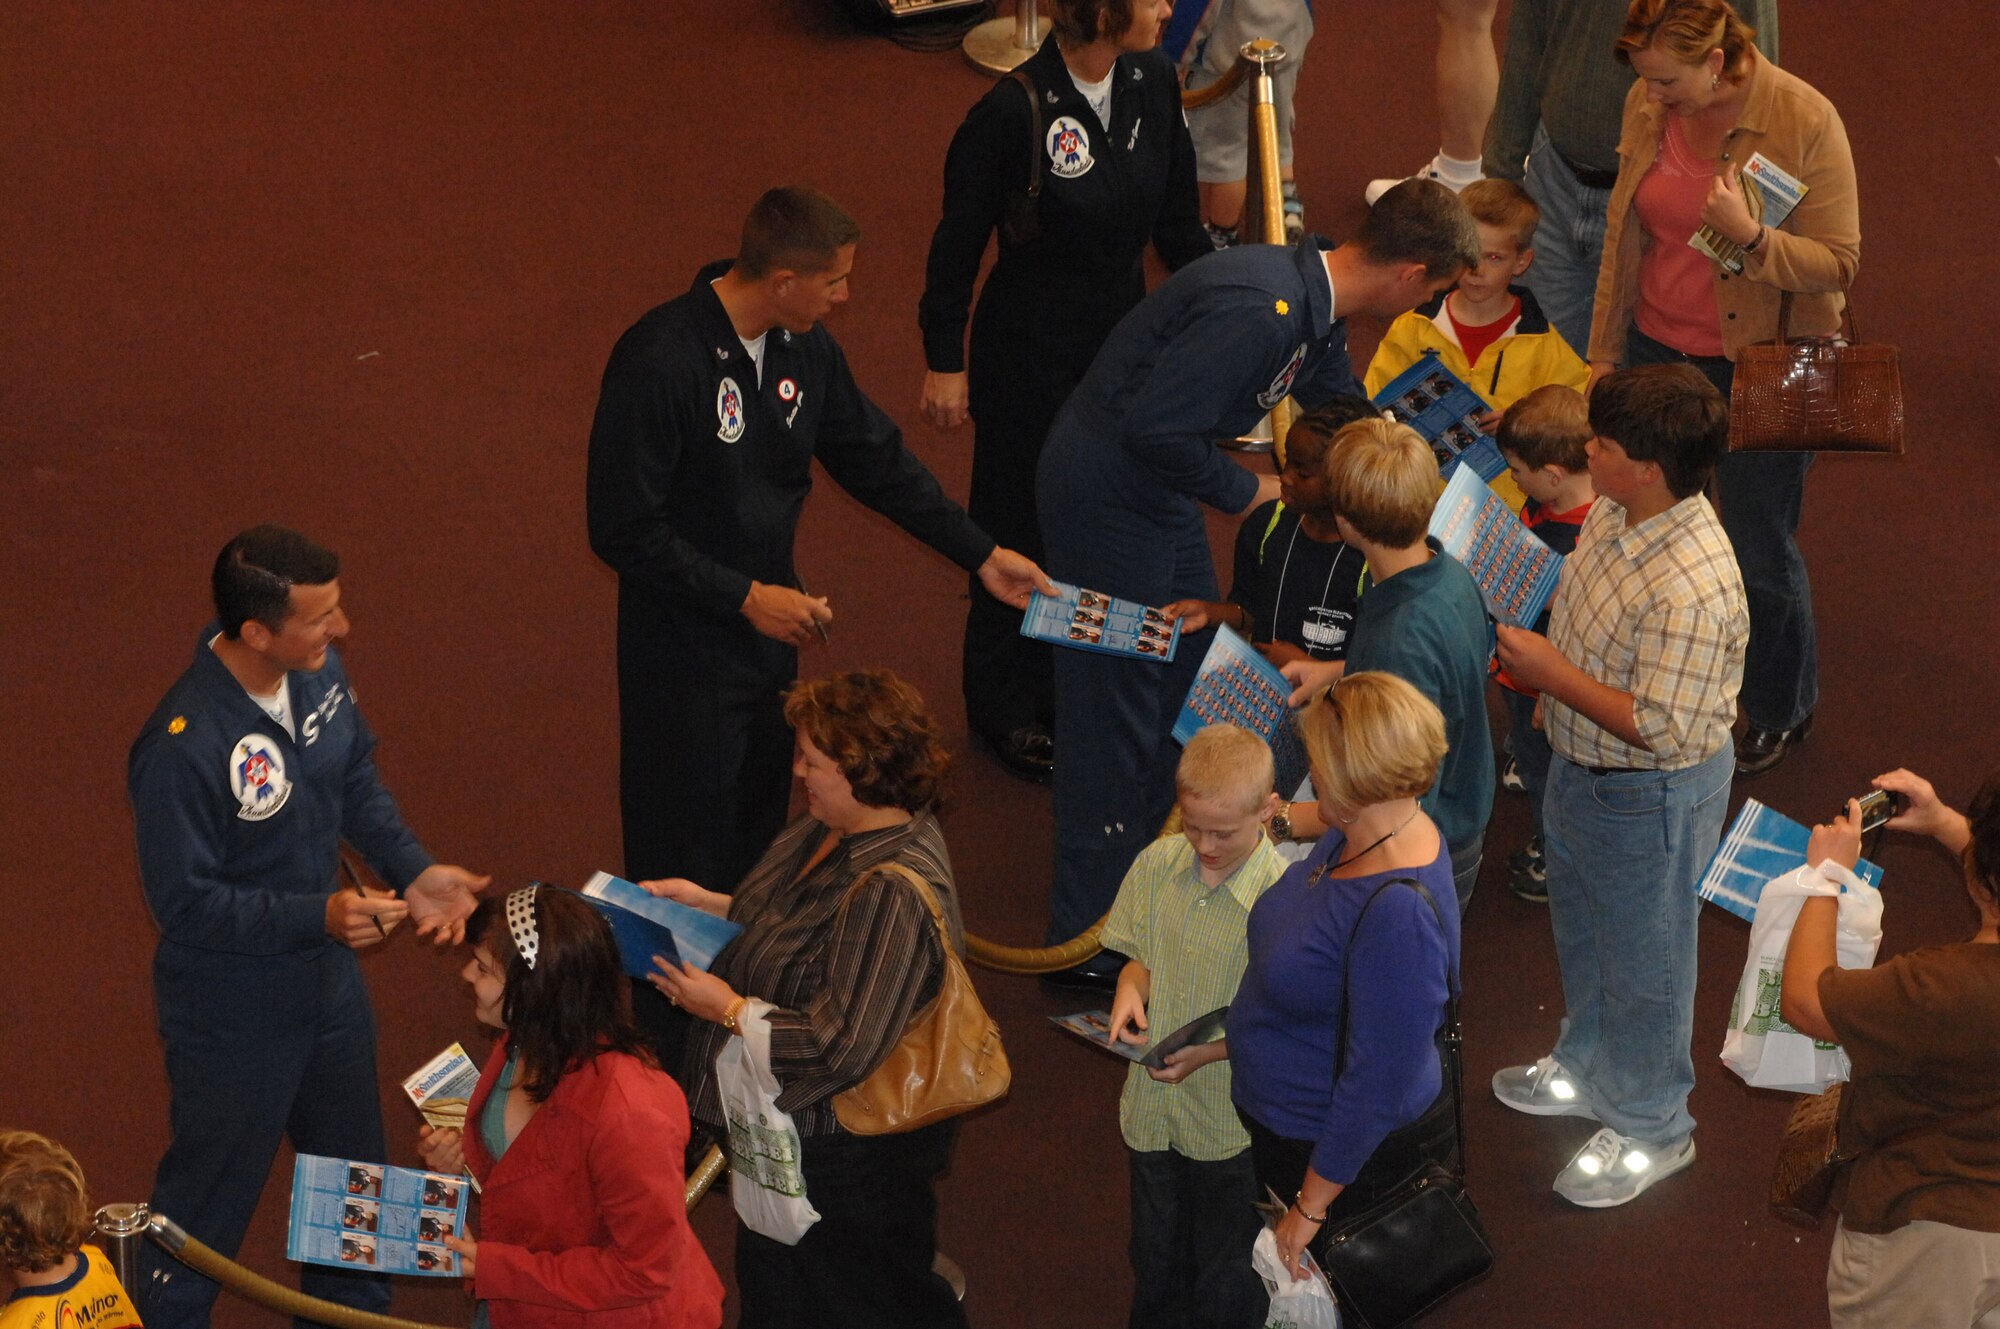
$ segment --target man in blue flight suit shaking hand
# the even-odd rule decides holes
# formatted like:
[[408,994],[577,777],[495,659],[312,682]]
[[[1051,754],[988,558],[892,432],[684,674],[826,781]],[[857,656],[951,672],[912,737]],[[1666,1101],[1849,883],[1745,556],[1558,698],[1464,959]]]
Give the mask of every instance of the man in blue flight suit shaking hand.
[[[1218,441],[1240,436],[1289,394],[1309,411],[1339,393],[1361,393],[1346,350],[1346,318],[1355,313],[1388,322],[1449,288],[1478,258],[1477,227],[1454,193],[1432,181],[1412,179],[1378,200],[1354,238],[1335,249],[1311,233],[1295,248],[1243,245],[1199,260],[1175,273],[1120,321],[1056,419],[1037,466],[1037,497],[1051,576],[1154,606],[1182,599],[1220,599],[1201,506],[1236,514],[1278,495],[1276,476],[1256,477],[1217,450]],[[1056,652],[1054,804],[1056,839],[1049,940],[1058,944],[1079,934],[1107,910],[1133,857],[1156,834],[1174,799],[1171,727],[1211,638],[1205,633],[1182,641],[1173,663],[1161,667],[1083,651]],[[1050,977],[1109,990],[1118,970],[1108,962]]]
[[[347,633],[335,555],[292,530],[262,525],[232,538],[217,558],[211,581],[218,620],[203,630],[190,665],[147,721],[130,753],[129,776],[144,893],[161,935],[154,961],[154,984],[171,1094],[171,1140],[156,1176],[151,1206],[227,1257],[235,1256],[283,1137],[300,1152],[385,1163],[372,1014],[353,951],[382,941],[406,919],[438,946],[457,943],[486,878],[433,860],[407,827],[373,764],[374,737],[360,714],[334,644]],[[152,1329],[199,1329],[207,1324],[218,1286],[148,1246],[138,1300]],[[387,1311],[390,1291],[385,1275],[308,1265],[302,1290],[361,1310]],[[397,894],[336,889],[340,841],[348,841]]]

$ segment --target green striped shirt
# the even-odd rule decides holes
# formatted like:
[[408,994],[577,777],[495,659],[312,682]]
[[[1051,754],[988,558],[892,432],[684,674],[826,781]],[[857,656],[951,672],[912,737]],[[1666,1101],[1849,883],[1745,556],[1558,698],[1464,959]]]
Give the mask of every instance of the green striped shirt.
[[[1247,962],[1246,927],[1250,907],[1288,865],[1266,838],[1222,884],[1210,889],[1200,878],[1198,857],[1183,834],[1159,838],[1141,853],[1126,874],[1101,938],[1104,945],[1142,963],[1150,971],[1149,1034],[1160,1038],[1232,1000]],[[1234,1156],[1250,1144],[1231,1102],[1230,1068],[1225,1060],[1203,1067],[1177,1085],[1158,1083],[1137,1063],[1130,1068],[1120,1102],[1120,1127],[1126,1144],[1137,1151],[1171,1150],[1196,1161],[1216,1161]]]

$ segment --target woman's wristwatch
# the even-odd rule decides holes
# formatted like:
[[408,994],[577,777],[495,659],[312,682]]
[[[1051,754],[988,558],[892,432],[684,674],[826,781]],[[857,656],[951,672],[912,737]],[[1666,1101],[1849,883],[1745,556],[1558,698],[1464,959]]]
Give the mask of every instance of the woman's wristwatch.
[[719,1023],[732,1034],[739,1033],[738,1017],[747,1004],[748,998],[738,995],[726,1008]]
[[1769,227],[1760,224],[1757,234],[1749,243],[1740,247],[1745,254],[1750,254],[1758,252],[1764,244],[1769,234]]
[[1327,1214],[1324,1210],[1316,1216],[1306,1209],[1303,1199],[1303,1193],[1301,1189],[1295,1196],[1293,1208],[1308,1222],[1317,1226],[1323,1226],[1327,1218]]
[[1269,824],[1273,841],[1279,843],[1289,842],[1294,839],[1294,829],[1291,818],[1292,802],[1286,802],[1271,816]]

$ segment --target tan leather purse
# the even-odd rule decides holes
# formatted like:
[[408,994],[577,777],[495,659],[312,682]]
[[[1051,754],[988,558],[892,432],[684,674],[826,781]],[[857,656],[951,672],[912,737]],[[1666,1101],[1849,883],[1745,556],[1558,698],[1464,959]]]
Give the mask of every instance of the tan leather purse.
[[1903,453],[1904,449],[1904,400],[1896,346],[1861,343],[1853,317],[1852,303],[1843,293],[1842,335],[1791,340],[1788,331],[1792,292],[1782,293],[1776,340],[1743,346],[1735,363],[1731,401],[1730,451]]
[[926,904],[938,929],[946,967],[936,999],[912,1016],[902,1036],[885,1060],[865,1080],[834,1097],[834,1110],[841,1127],[855,1135],[881,1135],[911,1131],[994,1102],[1007,1093],[1012,1077],[998,1026],[984,1010],[950,938],[947,922],[934,892],[924,877],[899,864],[885,863],[876,870],[902,877]]

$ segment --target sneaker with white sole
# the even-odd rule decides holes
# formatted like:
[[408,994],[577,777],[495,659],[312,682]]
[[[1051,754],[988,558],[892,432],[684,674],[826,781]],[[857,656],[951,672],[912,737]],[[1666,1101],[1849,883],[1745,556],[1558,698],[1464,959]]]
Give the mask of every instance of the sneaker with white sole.
[[1555,1179],[1553,1190],[1564,1199],[1585,1208],[1609,1208],[1627,1203],[1659,1181],[1689,1167],[1695,1158],[1695,1146],[1691,1136],[1672,1146],[1652,1146],[1628,1138],[1607,1127],[1600,1129]]
[[1576,1116],[1595,1120],[1594,1115],[1573,1082],[1552,1056],[1545,1056],[1532,1065],[1509,1067],[1496,1072],[1492,1079],[1493,1093],[1504,1105],[1524,1113],[1541,1116]]
[[1388,191],[1408,179],[1428,179],[1443,184],[1456,194],[1481,177],[1477,176],[1463,180],[1455,180],[1445,175],[1439,170],[1437,161],[1434,157],[1410,177],[1379,178],[1371,180],[1364,189],[1364,200],[1370,208]]

